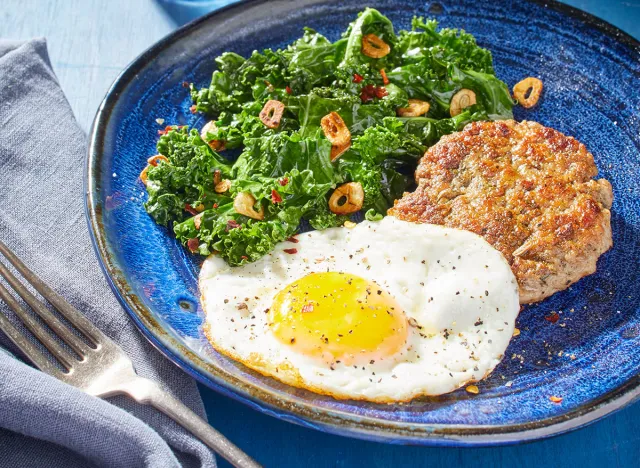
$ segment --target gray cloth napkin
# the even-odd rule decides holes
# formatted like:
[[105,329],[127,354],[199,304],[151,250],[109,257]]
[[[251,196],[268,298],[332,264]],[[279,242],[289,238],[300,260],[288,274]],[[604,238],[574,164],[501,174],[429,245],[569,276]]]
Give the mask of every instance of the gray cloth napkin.
[[[108,335],[121,345],[132,359],[139,374],[157,381],[201,416],[205,413],[195,382],[157,352],[136,329],[109,289],[102,275],[92,248],[84,215],[82,178],[86,147],[85,136],[77,124],[49,62],[45,41],[40,39],[27,42],[0,41],[0,238],[46,282],[65,297]],[[18,359],[20,352],[0,332],[0,467],[70,467],[83,466],[134,467],[215,466],[214,456],[201,442],[155,409],[118,397],[105,401],[90,396],[34,369]],[[9,314],[6,304],[0,303],[0,313]]]

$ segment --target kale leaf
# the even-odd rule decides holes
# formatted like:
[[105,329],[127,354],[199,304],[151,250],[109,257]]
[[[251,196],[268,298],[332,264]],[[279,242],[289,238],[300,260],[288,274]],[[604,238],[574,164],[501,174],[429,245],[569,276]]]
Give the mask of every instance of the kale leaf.
[[229,162],[211,149],[201,138],[196,130],[189,131],[186,127],[171,130],[160,138],[157,145],[158,154],[164,155],[168,160],[159,162],[157,166],[151,166],[148,172],[147,189],[149,197],[145,205],[146,210],[158,224],[166,225],[170,222],[182,221],[186,214],[185,210],[187,206],[193,209],[201,205],[205,208],[228,202],[229,198],[215,192],[214,181],[214,173],[217,169],[223,177],[230,175],[232,167]]
[[[216,253],[233,266],[256,261],[305,226],[320,230],[341,225],[349,218],[329,211],[328,201],[335,187],[345,182],[359,182],[364,190],[364,204],[357,219],[380,220],[402,193],[413,188],[413,171],[424,152],[444,135],[460,130],[470,121],[512,118],[513,101],[505,84],[495,76],[491,52],[478,46],[472,34],[456,29],[438,29],[437,21],[413,18],[411,31],[395,31],[391,21],[375,9],[365,8],[349,26],[341,38],[334,42],[308,27],[300,38],[283,49],[254,51],[247,59],[230,51],[216,58],[210,85],[200,89],[190,85],[190,95],[196,109],[215,121],[203,139],[196,130],[173,126],[158,140],[157,151],[167,159],[148,169],[146,210],[159,224],[172,225],[176,237],[193,251],[205,255]],[[335,161],[331,161],[331,145],[320,123],[331,111],[339,114],[351,133],[351,147]],[[264,218],[254,220],[235,211],[232,201],[239,193],[250,193]],[[284,104],[284,113],[277,128],[266,127],[259,115],[268,100],[277,100]],[[385,57],[373,58],[363,54],[363,37],[372,33],[389,45],[390,51]],[[452,97],[463,88],[475,92],[477,102],[453,117],[449,114]],[[397,117],[398,109],[407,107],[409,99],[428,101],[430,109],[419,117]],[[206,144],[215,140],[214,148],[238,149],[241,155],[233,164]],[[229,179],[229,189],[216,191],[216,181]]]

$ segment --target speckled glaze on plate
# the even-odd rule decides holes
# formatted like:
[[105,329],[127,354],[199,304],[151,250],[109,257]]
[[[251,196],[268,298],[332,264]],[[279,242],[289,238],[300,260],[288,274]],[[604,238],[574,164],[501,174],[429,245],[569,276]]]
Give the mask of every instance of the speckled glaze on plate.
[[[504,360],[480,386],[480,395],[471,395],[462,390],[437,398],[421,399],[398,406],[336,400],[293,388],[258,374],[215,352],[208,344],[200,328],[202,322],[196,280],[201,259],[188,254],[163,227],[157,227],[141,206],[146,194],[137,177],[147,157],[155,153],[159,117],[169,124],[202,126],[203,117],[190,115],[188,93],[180,84],[190,80],[201,86],[208,83],[216,55],[228,49],[247,56],[253,49],[283,46],[301,34],[303,25],[313,27],[334,41],[365,4],[358,1],[254,1],[233,5],[189,24],[161,41],[133,62],[117,79],[98,111],[92,131],[85,179],[87,214],[97,253],[112,288],[143,333],[164,354],[196,379],[261,411],[292,422],[334,433],[388,442],[433,445],[486,445],[530,440],[556,434],[587,424],[640,397],[640,91],[640,44],[612,26],[582,12],[555,2],[445,0],[440,3],[415,1],[374,1],[367,3],[389,16],[398,28],[408,28],[413,14],[436,17],[443,27],[460,27],[474,34],[480,44],[492,50],[497,74],[511,86],[525,76],[539,76],[545,84],[544,96],[535,109],[514,111],[517,119],[535,120],[581,140],[594,155],[601,175],[612,182],[615,199],[611,215],[615,247],[600,259],[597,273],[541,303],[523,309],[517,322],[522,334],[512,340]],[[552,310],[560,314],[556,324],[544,319]],[[550,395],[564,398],[560,404],[549,401]]]

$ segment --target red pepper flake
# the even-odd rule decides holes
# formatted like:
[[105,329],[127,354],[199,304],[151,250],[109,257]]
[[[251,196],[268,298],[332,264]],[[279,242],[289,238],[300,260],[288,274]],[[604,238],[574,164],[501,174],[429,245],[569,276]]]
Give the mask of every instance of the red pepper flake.
[[284,253],[285,252],[289,254],[295,254],[299,251],[295,248],[292,248],[288,249],[284,249]]
[[288,177],[284,177],[278,181],[281,186],[285,186],[287,185],[289,181]]
[[390,82],[388,78],[384,69],[381,69],[380,72],[381,75],[383,80],[384,85],[388,85]]
[[273,203],[280,203],[282,202],[282,198],[278,192],[274,189],[271,192],[271,198]]
[[240,228],[241,226],[239,223],[234,220],[229,220],[227,223],[226,230],[227,232],[233,229]]
[[368,102],[372,100],[376,97],[380,99],[388,94],[386,88],[382,87],[377,87],[371,84],[370,84],[363,87],[360,95],[362,102]]
[[187,203],[184,206],[185,211],[189,212],[190,214],[194,216],[198,214],[199,214],[192,206]]
[[189,109],[192,114],[195,114],[197,111],[197,107],[196,105],[192,105]]
[[374,99],[374,86],[370,84],[362,88],[360,96],[363,103],[364,102],[368,102]]
[[385,87],[376,87],[375,90],[375,95],[380,99],[388,95],[388,93]]
[[291,95],[292,93],[292,89],[288,86],[286,86],[285,90],[287,94]]
[[248,260],[248,257],[245,255],[244,255],[240,257],[242,258],[240,259],[247,260]]
[[199,246],[199,240],[196,238],[191,238],[187,241],[187,245],[188,249],[192,252],[196,252],[198,250]]
[[354,83],[358,83],[362,82],[364,78],[360,75],[356,73],[354,73],[353,77],[353,81]]
[[306,313],[313,312],[314,308],[315,307],[311,304],[307,304],[303,306],[301,310],[302,313]]
[[298,243],[299,241],[300,240],[293,236],[289,238],[286,240],[293,243]]
[[216,209],[220,206],[216,203],[214,203],[213,206],[214,209]]
[[158,135],[166,135],[169,131],[173,130],[173,126],[166,126],[164,130],[158,130]]
[[190,85],[187,81],[183,81],[181,85],[182,85],[183,88],[189,88],[190,86]]
[[562,402],[564,398],[555,396],[550,396],[549,399],[550,401],[555,403],[558,404]]
[[559,319],[560,317],[558,313],[556,312],[552,312],[552,313],[546,316],[545,315],[545,320],[546,320],[552,323],[556,323]]

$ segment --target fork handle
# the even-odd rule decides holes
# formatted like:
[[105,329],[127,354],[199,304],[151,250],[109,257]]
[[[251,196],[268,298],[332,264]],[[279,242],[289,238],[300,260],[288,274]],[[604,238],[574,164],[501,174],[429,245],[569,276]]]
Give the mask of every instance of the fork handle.
[[232,443],[223,435],[216,430],[180,401],[162,389],[153,381],[140,377],[129,383],[126,393],[140,403],[149,405],[159,410],[200,439],[204,443],[234,466],[238,468],[262,468],[258,463]]

